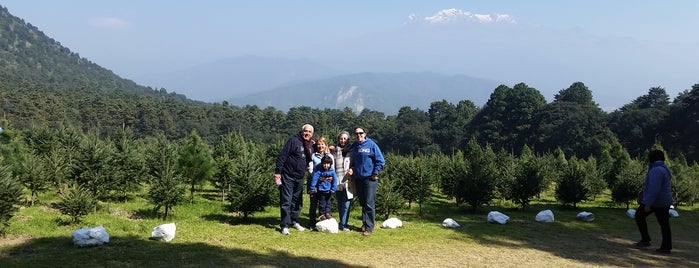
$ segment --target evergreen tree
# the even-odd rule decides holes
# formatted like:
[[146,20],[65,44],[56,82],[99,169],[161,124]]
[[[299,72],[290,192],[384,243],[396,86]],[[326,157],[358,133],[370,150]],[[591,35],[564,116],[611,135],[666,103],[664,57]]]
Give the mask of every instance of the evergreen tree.
[[683,154],[681,154],[675,159],[673,159],[672,164],[669,168],[670,168],[672,176],[672,184],[671,182],[674,203],[677,207],[681,204],[686,204],[693,207],[695,201],[699,199],[699,170],[696,163],[689,167]]
[[270,178],[273,173],[273,158],[266,156],[266,148],[262,145],[256,145],[250,142],[245,142],[247,149],[245,149],[239,157],[233,160],[234,168],[236,172],[232,174],[232,178],[231,189],[228,195],[228,199],[230,202],[229,210],[233,212],[240,212],[245,219],[259,211],[264,211],[265,207],[271,204],[276,188],[274,184]]
[[511,187],[509,199],[515,203],[520,205],[522,209],[526,209],[532,199],[540,194],[543,190],[546,175],[543,173],[544,164],[541,158],[533,156],[528,146],[523,146],[522,153],[517,161],[517,171],[513,183]]
[[240,158],[246,153],[247,147],[245,140],[241,132],[230,132],[219,141],[214,148],[214,156],[216,167],[216,172],[212,178],[211,182],[219,191],[221,199],[225,200],[228,190],[229,192],[233,182],[233,177],[237,173],[236,166],[234,159]]
[[564,171],[559,179],[555,194],[556,192],[556,199],[563,204],[572,204],[575,208],[577,204],[588,199],[589,189],[585,185],[588,177],[592,175],[586,167],[584,160],[578,160],[574,155],[568,162],[567,168]]
[[[22,195],[22,187],[18,180],[13,175],[9,167],[4,164],[2,155],[0,155],[0,236],[4,236],[6,229],[9,225],[9,220],[13,217],[14,213],[18,210]],[[1,143],[0,147],[2,147]]]
[[189,136],[185,139],[184,144],[178,158],[178,167],[183,177],[190,187],[190,196],[189,201],[193,203],[196,187],[202,183],[211,179],[216,171],[215,168],[216,168],[211,150],[207,144],[203,142],[195,130],[192,130]]
[[178,148],[175,143],[167,141],[163,135],[160,135],[154,144],[150,146],[147,156],[148,159],[147,164],[148,175],[150,182],[150,187],[148,191],[148,199],[150,203],[154,205],[153,212],[158,213],[161,207],[165,208],[163,219],[167,219],[173,207],[180,204],[186,200],[185,195],[186,191],[182,177],[177,168],[177,162]]
[[19,174],[20,180],[26,189],[30,190],[30,205],[33,206],[38,197],[38,193],[42,193],[48,189],[50,184],[45,172],[44,165],[36,156],[30,153],[27,153],[22,164],[22,168],[23,172]]
[[643,186],[647,166],[636,160],[630,160],[619,172],[616,178],[610,188],[612,201],[625,204],[627,209],[629,208],[632,201],[635,202]]
[[57,204],[59,211],[64,215],[71,216],[71,223],[76,223],[80,222],[81,218],[87,215],[92,211],[95,210],[96,201],[90,190],[79,186],[73,186],[63,195],[61,195],[60,200]]
[[494,194],[496,176],[496,172],[494,160],[496,159],[495,154],[489,146],[483,148],[477,144],[476,140],[472,139],[468,144],[463,157],[467,160],[465,173],[459,174],[455,172],[463,172],[462,167],[456,167],[454,175],[460,178],[457,182],[456,198],[458,203],[466,203],[470,205],[473,210],[475,210],[482,205],[487,203],[493,198]]
[[76,164],[72,180],[78,186],[84,188],[89,191],[93,198],[100,200],[105,200],[108,196],[111,190],[115,190],[117,186],[114,180],[114,172],[115,165],[113,161],[115,153],[113,144],[108,140],[101,140],[95,131],[91,131],[82,141],[77,149],[75,164]]
[[504,201],[505,200],[512,196],[511,190],[514,183],[517,172],[518,166],[517,160],[514,155],[502,148],[496,155],[496,173],[497,175],[495,180],[494,197]]
[[114,166],[113,179],[119,196],[125,200],[130,193],[137,192],[140,187],[146,172],[145,153],[143,144],[135,140],[130,129],[122,128],[119,138],[115,144],[115,148],[113,160]]
[[398,210],[402,209],[404,207],[405,201],[401,194],[398,190],[398,182],[389,178],[381,179],[378,186],[376,198],[375,203],[376,214],[383,217],[384,220],[389,218],[391,214],[396,214]]
[[584,184],[588,191],[588,200],[595,200],[595,198],[601,194],[604,190],[608,188],[606,183],[603,178],[602,174],[598,173],[596,158],[590,157],[586,160],[580,160],[587,175]]

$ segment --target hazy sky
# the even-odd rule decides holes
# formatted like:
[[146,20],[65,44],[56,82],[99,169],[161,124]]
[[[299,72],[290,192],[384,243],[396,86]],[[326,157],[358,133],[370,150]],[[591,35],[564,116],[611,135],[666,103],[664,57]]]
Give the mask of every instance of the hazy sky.
[[[547,70],[549,76],[583,80],[593,91],[596,101],[607,107],[626,103],[636,97],[645,94],[651,86],[664,86],[671,97],[699,82],[698,52],[699,44],[699,0],[660,1],[630,0],[601,0],[539,1],[535,0],[433,1],[420,0],[290,1],[256,0],[252,1],[204,0],[196,1],[132,0],[106,1],[84,0],[59,1],[51,0],[1,0],[0,5],[4,6],[14,15],[30,23],[74,52],[126,78],[141,77],[145,74],[172,71],[203,63],[246,55],[263,55],[289,57],[323,57],[306,51],[319,51],[321,47],[359,38],[390,34],[403,28],[411,16],[422,19],[435,15],[442,10],[453,9],[474,14],[506,15],[519,25],[526,25],[527,29],[544,29],[551,33],[560,32],[565,39],[572,33],[583,33],[601,40],[609,39],[643,43],[659,53],[634,65],[657,65],[652,69],[643,70],[627,75],[623,73],[634,66],[620,66],[617,73],[607,75],[619,75],[621,79],[640,80],[636,88],[621,95],[605,94],[627,81],[618,81],[613,85],[606,85],[602,78],[605,73],[589,76],[566,73],[567,67],[557,67],[559,73]],[[515,76],[513,71],[499,73],[483,67],[482,72],[465,74],[511,83],[524,82],[534,87],[555,87],[541,91],[552,92],[568,87],[573,81],[562,80],[548,85],[542,78],[527,78],[527,72]],[[608,62],[597,62],[598,66],[613,64],[614,58]],[[512,59],[519,61],[528,59],[520,55]],[[609,52],[584,51],[584,53],[601,54]],[[553,93],[545,93],[545,97],[550,100]],[[653,73],[658,76],[642,80]],[[425,64],[426,71],[434,65]],[[525,64],[520,61],[507,64]],[[457,69],[450,73],[461,73]]]

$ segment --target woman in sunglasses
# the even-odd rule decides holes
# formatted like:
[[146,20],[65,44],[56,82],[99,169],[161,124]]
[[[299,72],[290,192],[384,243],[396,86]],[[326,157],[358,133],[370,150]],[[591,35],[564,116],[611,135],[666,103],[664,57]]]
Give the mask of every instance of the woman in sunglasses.
[[362,210],[362,234],[369,237],[373,232],[375,220],[375,205],[376,193],[378,185],[378,177],[379,173],[383,168],[385,164],[385,160],[378,145],[372,140],[366,137],[365,129],[361,127],[357,127],[354,131],[356,140],[352,145],[351,149],[353,153],[351,166],[352,172],[357,189],[357,193]]

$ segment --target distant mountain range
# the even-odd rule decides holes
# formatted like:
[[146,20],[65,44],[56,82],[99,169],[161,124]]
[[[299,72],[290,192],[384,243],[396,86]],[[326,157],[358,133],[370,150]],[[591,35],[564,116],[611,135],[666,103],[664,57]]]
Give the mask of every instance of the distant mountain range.
[[454,103],[463,100],[470,100],[479,106],[485,103],[493,91],[500,83],[490,80],[475,78],[463,75],[446,75],[431,73],[356,73],[358,74],[341,75],[328,78],[292,83],[249,95],[227,100],[233,105],[256,105],[262,108],[270,106],[285,112],[291,107],[306,106],[314,108],[328,108],[343,109],[347,106],[356,112],[360,112],[365,108],[382,112],[386,114],[397,114],[401,107],[405,106],[427,110],[431,102],[445,100]]
[[183,94],[194,99],[210,102],[220,102],[227,99],[244,96],[273,88],[287,83],[304,81],[333,76],[339,73],[330,68],[306,59],[290,59],[256,56],[243,56],[234,58],[225,59],[198,65],[178,71],[169,73],[144,76],[136,79],[143,83],[159,88],[163,88]]
[[395,115],[402,106],[426,110],[431,102],[445,100],[455,103],[461,100],[472,100],[477,106],[485,103],[494,89],[502,83],[463,75],[448,75],[425,72],[402,72],[398,73],[378,72],[370,72],[343,74],[339,71],[307,59],[289,59],[255,56],[245,56],[195,66],[182,71],[141,79],[148,82],[200,101],[215,102],[227,101],[237,106],[254,105],[264,108],[271,106],[284,112],[293,107],[308,106],[314,108],[332,108],[343,109],[347,106],[358,113],[365,108]]

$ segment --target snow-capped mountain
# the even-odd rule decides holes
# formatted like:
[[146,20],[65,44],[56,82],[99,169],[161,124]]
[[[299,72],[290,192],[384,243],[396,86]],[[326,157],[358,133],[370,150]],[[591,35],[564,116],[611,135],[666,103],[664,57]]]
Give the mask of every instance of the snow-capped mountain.
[[445,24],[463,22],[474,22],[483,24],[494,23],[515,24],[517,23],[514,17],[508,14],[478,14],[459,9],[452,8],[442,10],[431,16],[422,18],[412,13],[408,18],[408,23],[440,24]]

